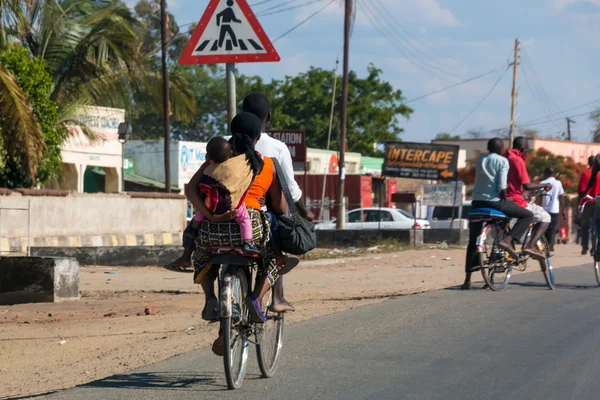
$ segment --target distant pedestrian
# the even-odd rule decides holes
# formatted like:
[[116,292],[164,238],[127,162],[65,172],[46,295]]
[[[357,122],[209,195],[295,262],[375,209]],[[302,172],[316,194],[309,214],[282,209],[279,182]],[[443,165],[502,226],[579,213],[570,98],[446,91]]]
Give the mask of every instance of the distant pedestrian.
[[555,239],[560,223],[560,217],[566,218],[566,208],[564,196],[564,189],[562,183],[555,178],[555,170],[551,167],[544,169],[543,180],[539,183],[543,184],[547,184],[551,186],[548,196],[543,196],[543,208],[551,215],[551,222],[545,234],[551,251],[554,251]]
[[[581,236],[582,255],[587,254],[590,247],[590,236],[595,206],[595,198],[600,192],[600,180],[596,181],[588,192],[585,190],[592,175],[592,165],[594,160],[594,156],[590,156],[588,159],[589,168],[584,171],[581,175],[578,189],[580,210],[582,207],[580,218],[581,230],[580,228]],[[593,198],[591,199],[585,196],[589,194]]]

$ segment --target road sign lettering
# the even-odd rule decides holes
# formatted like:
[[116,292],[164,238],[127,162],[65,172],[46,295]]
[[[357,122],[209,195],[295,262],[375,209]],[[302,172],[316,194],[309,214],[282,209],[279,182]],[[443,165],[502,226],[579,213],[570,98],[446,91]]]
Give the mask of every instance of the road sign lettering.
[[180,64],[205,64],[280,61],[280,57],[259,23],[246,0],[211,0],[199,23],[186,46],[179,61]]
[[305,131],[299,130],[268,130],[269,135],[275,139],[280,140],[288,146],[291,155],[294,162],[306,162],[307,153],[306,146],[305,135]]
[[448,180],[457,177],[457,167],[459,147],[448,145],[439,145],[424,143],[391,142],[386,145],[385,160],[381,175],[406,178],[430,180]]

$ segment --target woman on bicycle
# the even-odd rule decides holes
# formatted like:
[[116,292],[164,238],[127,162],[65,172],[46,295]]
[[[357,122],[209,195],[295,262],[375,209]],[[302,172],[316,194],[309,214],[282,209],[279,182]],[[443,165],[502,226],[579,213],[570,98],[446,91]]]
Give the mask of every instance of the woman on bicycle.
[[[262,322],[266,319],[260,307],[262,298],[277,279],[279,267],[269,243],[270,219],[261,209],[260,199],[268,196],[272,211],[278,214],[284,213],[287,208],[276,174],[272,159],[264,157],[257,153],[254,147],[260,137],[262,125],[260,120],[253,114],[245,112],[237,115],[231,123],[232,145],[234,156],[244,154],[255,173],[255,177],[245,197],[245,202],[252,225],[253,240],[263,256],[257,260],[258,268],[254,292],[246,299],[253,321]],[[229,224],[235,216],[232,212],[219,215],[215,215],[208,210],[200,194],[198,183],[202,174],[202,167],[191,180],[186,189],[186,194],[196,209],[206,217],[200,226],[196,242],[196,248],[192,260],[195,270],[195,282],[202,285],[206,300],[202,315],[204,320],[216,320],[218,316],[218,301],[215,294],[214,283],[218,275],[218,270],[211,265],[211,248],[215,246],[223,246],[227,243],[231,247],[239,247],[241,243],[238,224]],[[220,337],[213,345],[213,352],[222,355],[222,342]]]

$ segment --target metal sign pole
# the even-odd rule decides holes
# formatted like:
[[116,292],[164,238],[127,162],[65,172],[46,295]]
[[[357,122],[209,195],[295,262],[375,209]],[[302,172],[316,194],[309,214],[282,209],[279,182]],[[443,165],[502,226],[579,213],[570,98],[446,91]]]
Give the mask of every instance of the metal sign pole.
[[454,229],[453,228],[453,222],[455,218],[455,211],[457,206],[456,202],[458,187],[459,183],[458,178],[455,183],[454,194],[453,204],[451,221],[450,226],[450,230]]
[[226,73],[227,95],[227,105],[228,119],[228,123],[231,123],[236,114],[237,105],[236,94],[235,66],[236,65],[232,63],[228,63],[226,66]]

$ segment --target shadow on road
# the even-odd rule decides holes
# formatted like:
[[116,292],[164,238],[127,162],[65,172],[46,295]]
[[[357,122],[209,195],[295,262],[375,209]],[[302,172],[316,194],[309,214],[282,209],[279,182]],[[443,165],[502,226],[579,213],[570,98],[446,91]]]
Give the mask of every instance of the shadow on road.
[[223,377],[216,374],[202,374],[149,372],[147,373],[136,373],[116,375],[81,386],[83,388],[139,389],[150,390],[209,391],[218,390],[226,390],[227,388],[224,384]]

